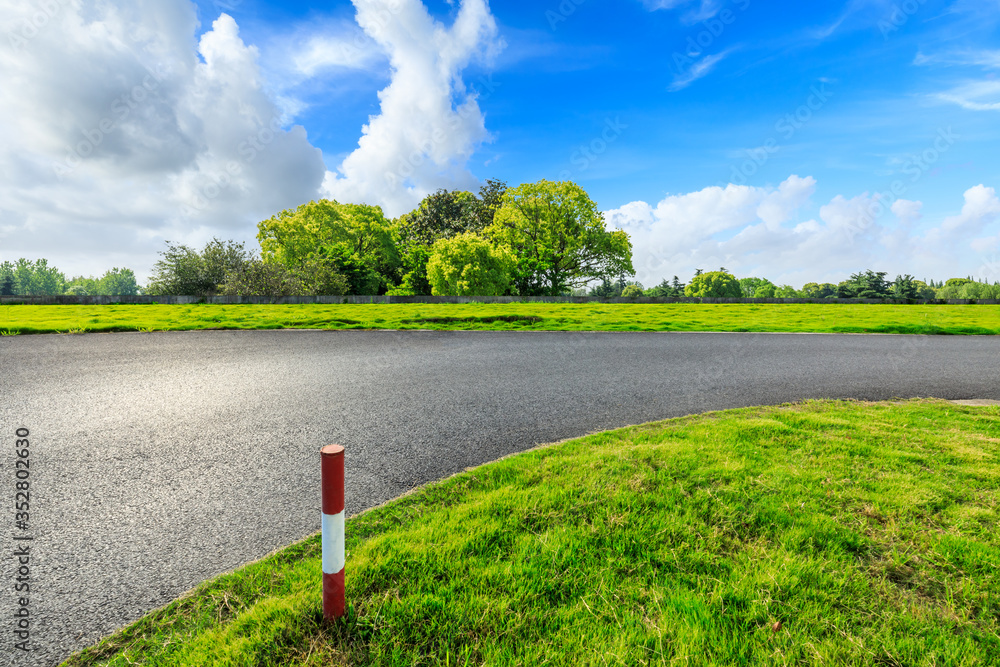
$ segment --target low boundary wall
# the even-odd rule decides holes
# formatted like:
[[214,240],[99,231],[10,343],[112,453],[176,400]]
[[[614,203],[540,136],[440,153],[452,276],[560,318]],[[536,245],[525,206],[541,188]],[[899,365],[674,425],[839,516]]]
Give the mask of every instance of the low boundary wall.
[[495,304],[540,303],[582,304],[589,303],[659,304],[682,303],[726,304],[731,303],[764,304],[796,304],[815,303],[838,304],[975,304],[998,305],[1000,300],[965,300],[959,299],[920,301],[859,299],[765,298],[736,299],[726,298],[660,297],[611,298],[563,296],[558,297],[470,296],[322,296],[260,297],[214,296],[208,297],[186,296],[61,296],[0,296],[0,305],[75,305],[164,304],[168,305],[205,303],[212,304],[451,304],[482,303]]

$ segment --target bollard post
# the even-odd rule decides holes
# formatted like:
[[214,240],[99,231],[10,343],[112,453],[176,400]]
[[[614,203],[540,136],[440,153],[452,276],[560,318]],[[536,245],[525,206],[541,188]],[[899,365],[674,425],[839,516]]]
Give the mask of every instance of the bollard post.
[[332,620],[344,616],[346,608],[344,570],[345,566],[344,497],[344,447],[337,445],[329,445],[321,448],[322,528],[323,613],[326,620]]

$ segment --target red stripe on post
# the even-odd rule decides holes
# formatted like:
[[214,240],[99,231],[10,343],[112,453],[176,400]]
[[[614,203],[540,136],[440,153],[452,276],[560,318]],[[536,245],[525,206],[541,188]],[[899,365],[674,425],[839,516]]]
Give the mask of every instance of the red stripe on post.
[[343,511],[345,507],[344,494],[344,447],[337,445],[328,445],[321,449],[322,506],[322,513],[332,515]]
[[344,617],[346,611],[344,569],[339,572],[334,574],[323,573],[323,603],[324,617],[328,619]]

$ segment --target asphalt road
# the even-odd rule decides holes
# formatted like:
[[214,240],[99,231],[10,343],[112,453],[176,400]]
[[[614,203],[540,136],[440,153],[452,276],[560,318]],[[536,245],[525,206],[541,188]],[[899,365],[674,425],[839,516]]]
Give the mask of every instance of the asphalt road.
[[[5,546],[0,563],[0,662],[16,665],[51,665],[212,576],[259,557],[320,529],[318,449],[333,442],[347,447],[347,506],[349,515],[392,498],[417,485],[543,443],[615,427],[710,410],[824,397],[871,399],[923,396],[1000,399],[1000,338],[753,334],[320,331],[255,331],[18,336],[0,338],[0,440],[3,444],[2,521]],[[30,530],[14,528],[14,444],[16,428],[30,429]],[[30,654],[15,649],[12,618],[17,609],[15,548],[30,544]],[[14,542],[13,535],[32,535],[33,541]]]

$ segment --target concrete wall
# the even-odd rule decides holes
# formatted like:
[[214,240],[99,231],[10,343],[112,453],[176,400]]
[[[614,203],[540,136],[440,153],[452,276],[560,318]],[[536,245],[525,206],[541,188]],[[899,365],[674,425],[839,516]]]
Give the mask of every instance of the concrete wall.
[[[797,304],[802,303],[864,304],[903,303],[895,300],[839,299],[776,298],[744,299],[694,298],[687,297],[671,298],[638,297],[631,298],[569,297],[503,297],[393,296],[311,296],[289,297],[245,297],[219,296],[202,298],[193,296],[0,296],[0,304],[59,305],[154,304],[193,304],[197,303],[230,304],[398,304],[493,303],[499,304],[522,303],[741,303]],[[916,302],[920,304],[1000,304],[1000,300],[938,300]]]

